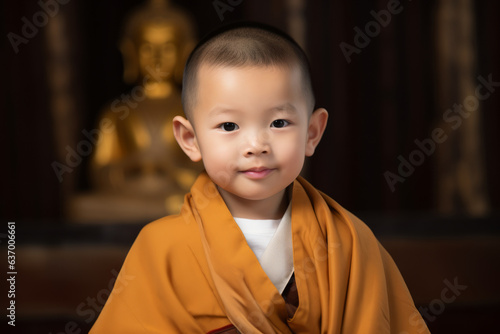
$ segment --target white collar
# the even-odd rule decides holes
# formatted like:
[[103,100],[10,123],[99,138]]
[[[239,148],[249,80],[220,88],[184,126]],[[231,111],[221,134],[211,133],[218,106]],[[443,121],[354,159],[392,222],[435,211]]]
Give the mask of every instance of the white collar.
[[289,281],[294,271],[293,260],[293,252],[291,220],[291,201],[273,237],[269,243],[260,260],[261,265],[269,278],[281,294]]

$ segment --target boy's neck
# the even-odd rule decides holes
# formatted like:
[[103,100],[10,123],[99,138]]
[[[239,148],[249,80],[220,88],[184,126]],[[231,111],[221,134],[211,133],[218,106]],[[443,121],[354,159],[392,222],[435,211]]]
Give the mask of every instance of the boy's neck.
[[287,209],[288,203],[287,189],[285,189],[270,198],[268,198],[261,200],[249,200],[234,195],[218,187],[219,193],[220,193],[233,217],[249,219],[281,219]]

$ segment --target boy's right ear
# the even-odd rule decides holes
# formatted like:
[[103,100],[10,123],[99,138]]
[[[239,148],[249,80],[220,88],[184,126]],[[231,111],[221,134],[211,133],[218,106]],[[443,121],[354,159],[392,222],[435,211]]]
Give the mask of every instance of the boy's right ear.
[[185,153],[192,161],[196,162],[201,160],[201,152],[199,148],[193,126],[190,121],[183,117],[179,116],[175,116],[173,120],[173,127],[174,135],[179,145]]

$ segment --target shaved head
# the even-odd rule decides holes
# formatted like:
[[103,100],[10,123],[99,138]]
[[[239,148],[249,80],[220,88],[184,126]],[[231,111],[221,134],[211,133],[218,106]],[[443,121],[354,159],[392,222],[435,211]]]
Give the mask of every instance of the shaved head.
[[315,102],[311,82],[309,64],[305,53],[293,39],[284,33],[272,27],[254,24],[238,24],[223,28],[210,34],[202,40],[192,52],[185,66],[183,79],[182,102],[187,119],[192,119],[192,113],[197,100],[197,78],[201,65],[207,65],[213,67],[218,67],[271,66],[291,69],[295,67],[299,68],[301,72],[304,97],[307,102],[309,114],[313,111]]

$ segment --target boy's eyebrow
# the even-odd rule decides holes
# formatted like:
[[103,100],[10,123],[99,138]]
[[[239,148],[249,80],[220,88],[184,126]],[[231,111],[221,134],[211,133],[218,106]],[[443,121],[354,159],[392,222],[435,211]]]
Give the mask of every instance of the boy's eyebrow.
[[[287,111],[291,112],[295,112],[298,110],[290,103],[283,103],[285,104],[278,105],[274,107],[269,108],[268,111],[282,111],[287,112]],[[209,111],[208,113],[213,116],[214,115],[216,115],[228,113],[235,112],[236,110],[229,108],[218,106],[216,106],[216,107]]]
[[234,109],[217,106],[210,110],[209,110],[208,114],[212,116],[221,114],[230,113],[235,111]]
[[289,103],[284,103],[286,104],[279,105],[270,109],[270,111],[290,111],[295,112],[298,110],[293,105]]

